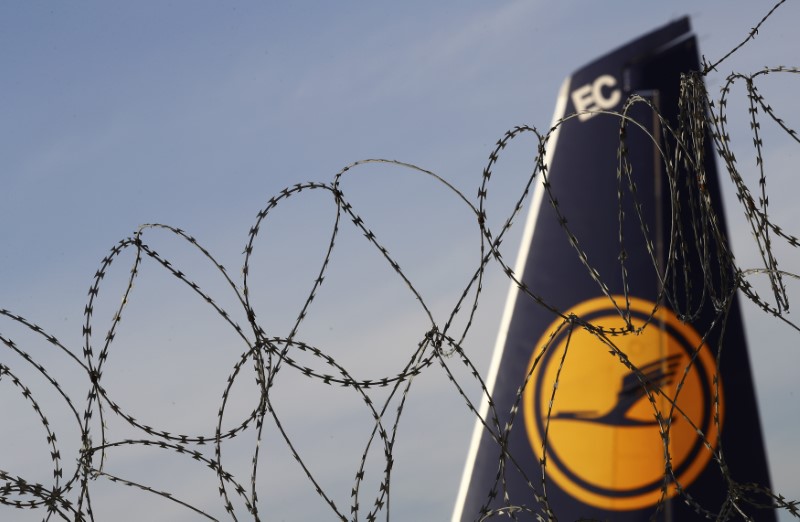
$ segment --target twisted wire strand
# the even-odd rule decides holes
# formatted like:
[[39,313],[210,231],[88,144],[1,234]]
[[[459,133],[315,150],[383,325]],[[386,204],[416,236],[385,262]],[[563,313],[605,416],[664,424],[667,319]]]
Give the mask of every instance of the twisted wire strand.
[[[207,519],[216,520],[205,508],[148,484],[106,471],[107,452],[124,447],[153,447],[200,463],[217,477],[221,506],[230,518],[269,519],[259,501],[260,446],[266,426],[272,426],[310,484],[339,521],[389,519],[394,451],[414,378],[440,367],[453,389],[497,445],[498,462],[494,485],[487,494],[479,519],[526,514],[553,521],[559,515],[548,500],[548,431],[573,332],[582,330],[597,338],[602,346],[638,379],[653,410],[664,450],[664,476],[656,512],[662,510],[673,483],[681,499],[709,520],[749,519],[744,506],[777,507],[799,518],[798,503],[760,484],[737,482],[729,473],[720,431],[720,387],[714,372],[713,429],[717,431],[716,445],[678,404],[678,397],[702,346],[695,346],[672,394],[654,384],[615,342],[620,336],[637,335],[654,324],[660,309],[669,306],[683,321],[692,322],[709,302],[718,314],[701,338],[705,344],[712,329],[724,332],[735,293],[739,291],[763,311],[800,330],[787,316],[791,297],[785,280],[800,277],[779,267],[776,241],[797,249],[800,241],[771,219],[761,124],[766,117],[799,144],[798,133],[777,115],[756,85],[763,76],[800,74],[798,67],[770,66],[751,74],[731,73],[716,100],[704,89],[703,78],[754,37],[762,24],[785,0],[780,0],[740,45],[712,64],[704,60],[702,72],[687,72],[682,78],[678,122],[667,122],[648,99],[633,95],[618,113],[603,112],[604,117],[618,118],[620,134],[616,182],[619,214],[618,250],[624,302],[616,298],[575,235],[548,180],[545,153],[556,129],[578,115],[566,115],[544,134],[529,126],[512,127],[496,144],[483,171],[475,202],[438,174],[398,160],[370,159],[354,162],[335,174],[332,181],[299,183],[280,191],[258,212],[245,244],[241,284],[234,280],[209,250],[184,230],[165,224],[147,224],[113,246],[93,276],[84,313],[82,357],[30,320],[1,308],[0,316],[45,339],[49,347],[67,355],[73,372],[81,376],[88,391],[81,414],[78,398],[68,394],[39,356],[0,333],[0,342],[18,363],[30,366],[63,399],[80,440],[79,459],[66,473],[56,434],[30,386],[7,363],[0,363],[0,386],[16,389],[41,424],[53,467],[53,483],[34,482],[0,468],[0,505],[10,509],[42,510],[44,519],[93,521],[92,488],[100,478],[167,499]],[[242,346],[222,391],[213,433],[175,433],[140,421],[105,389],[103,373],[144,261],[151,260],[205,303],[235,334]],[[430,178],[473,216],[480,240],[478,262],[444,321],[437,321],[418,288],[351,203],[340,181],[352,171],[382,164]],[[425,316],[428,324],[396,373],[359,378],[323,348],[304,341],[302,327],[327,276],[342,227],[349,220],[404,285]],[[259,268],[252,260],[261,229],[275,209],[310,192],[328,193],[336,208],[324,257],[287,335],[279,337],[261,322],[252,298],[251,276]],[[349,507],[338,504],[294,442],[273,402],[281,372],[290,372],[316,382],[355,392],[372,420],[350,486]],[[580,264],[625,323],[624,327],[604,327],[563,311],[526,285],[503,258],[500,247],[536,183],[540,184]],[[480,304],[487,270],[495,265],[529,298],[561,321],[532,363],[509,412],[498,412],[485,381],[464,347]],[[549,396],[540,477],[529,477],[508,445],[525,389],[540,361],[562,329],[569,333]],[[665,266],[661,267],[629,162],[628,136],[632,128],[656,145],[670,186],[671,224]],[[673,417],[683,419],[698,433],[726,481],[729,494],[723,506],[703,506],[685,489],[671,464],[670,437]],[[741,268],[733,256],[706,186],[705,141],[710,134],[752,231],[763,267]],[[487,207],[493,170],[506,147],[523,134],[537,139],[537,153],[523,189],[498,230],[489,228]],[[657,303],[638,327],[632,321],[626,246],[632,240],[623,234],[623,201],[628,198],[634,202],[635,218],[659,283]],[[234,314],[145,240],[150,230],[160,230],[199,252],[222,277],[248,323],[236,323]],[[728,100],[734,86],[744,84],[758,172],[758,189],[753,196],[736,162],[727,123]],[[93,335],[95,311],[104,280],[114,262],[126,251],[134,255],[122,297],[102,340]],[[232,390],[250,366],[259,392],[250,411],[225,430]],[[254,435],[249,479],[235,476],[223,462],[224,445],[248,432]],[[490,405],[484,417],[454,367],[462,363]],[[371,455],[383,453],[378,489],[370,492],[365,480]],[[653,134],[632,115],[632,109],[644,105],[659,121],[660,136]],[[508,473],[519,474],[530,488],[529,499],[511,498],[507,482]],[[747,278],[764,274],[769,280],[773,303],[758,293]],[[688,258],[699,257],[703,288],[691,288]],[[140,436],[117,439],[109,420],[120,420]],[[686,229],[681,222],[684,206],[690,209],[691,221]],[[718,369],[725,351],[721,341],[715,350]],[[296,354],[309,355],[320,367],[305,363]],[[388,389],[383,400],[376,400],[373,389]],[[500,508],[488,508],[499,495],[504,502]],[[237,512],[233,500],[241,501],[247,513]],[[455,320],[466,315],[465,323],[457,330]],[[666,401],[667,410],[658,409],[657,400]],[[681,170],[691,175],[679,180]]]

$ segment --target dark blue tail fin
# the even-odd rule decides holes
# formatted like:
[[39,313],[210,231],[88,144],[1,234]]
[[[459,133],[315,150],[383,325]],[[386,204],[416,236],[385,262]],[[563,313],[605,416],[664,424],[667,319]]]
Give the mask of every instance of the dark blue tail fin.
[[580,519],[633,521],[656,520],[701,520],[738,509],[758,520],[775,520],[774,510],[754,505],[769,498],[744,483],[769,487],[769,479],[740,311],[737,303],[711,141],[704,125],[705,99],[688,96],[680,75],[699,70],[697,46],[685,17],[654,31],[580,69],[563,83],[554,118],[559,124],[549,138],[542,177],[536,191],[515,272],[525,290],[512,286],[487,383],[492,400],[484,402],[476,427],[453,518],[457,522],[514,515],[518,520]]

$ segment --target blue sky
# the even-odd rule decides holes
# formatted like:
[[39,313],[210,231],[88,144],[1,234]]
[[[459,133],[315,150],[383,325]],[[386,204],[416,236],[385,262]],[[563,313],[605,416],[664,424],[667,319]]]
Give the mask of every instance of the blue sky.
[[[0,306],[31,319],[80,355],[85,296],[101,260],[112,246],[145,223],[165,223],[185,229],[207,247],[239,285],[247,232],[270,197],[298,181],[330,181],[342,167],[364,158],[389,158],[416,164],[445,178],[474,202],[483,169],[496,140],[516,124],[548,127],[560,82],[578,66],[650,29],[688,13],[704,55],[716,59],[742,40],[767,10],[765,2],[492,2],[464,1],[456,3],[405,2],[397,4],[239,2],[80,3],[10,2],[0,4],[0,180]],[[224,383],[245,345],[208,307],[152,264],[143,268],[103,376],[120,403],[154,426],[178,432],[212,432]],[[365,220],[405,269],[439,322],[450,312],[478,261],[478,236],[463,203],[427,177],[389,165],[367,165],[347,173],[341,186]],[[362,379],[397,374],[429,326],[414,297],[350,225],[344,226],[328,275],[303,330],[303,339],[326,350]],[[398,432],[391,509],[395,519],[447,520],[452,509],[472,427],[472,418],[442,372],[435,368],[414,381]],[[286,336],[317,273],[330,233],[336,208],[323,192],[306,192],[288,199],[269,217],[255,247],[251,284],[255,308],[267,329]],[[344,510],[371,420],[359,397],[285,373],[275,397],[276,408],[322,482]],[[800,360],[790,328],[745,306],[751,350],[775,488],[788,497],[800,498],[796,475],[800,460],[795,368]],[[266,428],[259,473],[260,508],[278,520],[328,519],[329,512],[294,464],[273,427]],[[170,490],[221,517],[213,474],[153,449],[128,448],[108,453],[108,469]],[[798,5],[788,1],[755,39],[708,80],[709,90],[717,93],[729,71],[753,72],[765,66],[796,65]],[[0,468],[44,482],[51,472],[41,427],[13,388],[2,382],[0,400],[8,412],[19,412],[18,428],[1,430]],[[796,235],[797,147],[765,124],[769,194],[773,218]],[[196,520],[196,514],[102,479],[96,484],[98,520]],[[208,262],[164,232],[152,231],[146,237],[245,324],[234,294]],[[486,370],[508,285],[493,266],[466,349],[479,369]],[[507,150],[490,191],[490,216],[507,216],[532,167],[534,141]],[[87,389],[74,363],[5,319],[0,332],[18,340],[81,401]],[[102,288],[94,324],[104,333],[119,301],[133,257],[129,252],[113,263]],[[739,88],[730,105],[734,145],[754,187],[757,179],[747,126],[745,90]],[[759,260],[729,184],[724,189],[734,250],[742,266],[757,267]],[[772,75],[763,83],[763,92],[789,125],[800,126],[793,77]],[[69,416],[58,412],[59,398],[50,396],[46,413],[58,425],[63,454],[77,440]],[[248,482],[252,435],[225,451],[244,483]],[[252,379],[237,384],[230,417],[246,416],[252,408]],[[797,252],[778,246],[782,268],[797,273]],[[513,260],[521,233],[520,219],[504,247]],[[133,436],[130,428],[108,421],[117,438]],[[479,390],[465,372],[460,378],[475,399]],[[0,362],[24,368],[20,359],[3,353]],[[376,488],[379,479],[372,475],[364,488]]]

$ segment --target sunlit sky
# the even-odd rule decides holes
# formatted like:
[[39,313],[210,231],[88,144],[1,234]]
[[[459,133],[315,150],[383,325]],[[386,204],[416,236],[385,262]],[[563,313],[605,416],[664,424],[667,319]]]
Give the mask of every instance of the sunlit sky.
[[[366,158],[391,158],[434,171],[476,203],[482,170],[498,138],[516,124],[548,129],[559,84],[573,70],[642,33],[688,14],[703,54],[715,60],[742,41],[768,9],[770,2],[722,1],[624,2],[463,1],[450,3],[262,2],[4,2],[0,13],[0,306],[35,322],[81,357],[86,292],[109,249],[147,222],[182,227],[212,253],[240,287],[244,248],[257,214],[282,188],[306,181],[330,182],[345,165]],[[213,434],[225,382],[246,345],[203,301],[153,263],[144,263],[102,375],[109,393],[141,422],[174,433]],[[348,171],[341,188],[370,228],[396,258],[438,321],[445,321],[478,264],[479,231],[462,201],[426,176],[393,166],[367,165]],[[298,336],[331,354],[360,380],[399,374],[431,324],[411,292],[349,222],[343,225],[328,275]],[[397,433],[390,509],[394,520],[446,520],[452,510],[474,421],[462,398],[437,366],[414,380]],[[267,219],[255,245],[249,284],[259,321],[271,336],[287,336],[318,273],[333,226],[335,207],[328,192],[305,191],[284,201]],[[359,396],[286,371],[275,387],[275,408],[309,466],[342,511],[349,512],[350,493],[372,421]],[[790,327],[745,305],[746,326],[775,490],[799,499],[800,427],[796,372],[800,359]],[[225,517],[213,471],[160,449],[132,447],[109,450],[105,471],[170,492],[216,517]],[[257,480],[261,512],[270,520],[327,520],[335,517],[294,462],[273,424],[266,423]],[[0,403],[6,415],[0,433],[0,470],[49,484],[52,473],[45,431],[16,388],[0,380]],[[718,93],[728,73],[797,63],[799,6],[790,0],[754,39],[707,80],[710,92]],[[763,126],[771,217],[797,236],[797,145],[767,123]],[[168,501],[100,478],[91,486],[96,520],[198,520],[200,515]],[[203,257],[164,231],[148,231],[145,239],[197,282],[243,326],[247,322],[231,289]],[[75,363],[7,318],[1,318],[0,334],[11,337],[60,381],[82,412],[89,382]],[[493,264],[465,349],[479,370],[485,373],[509,283]],[[533,167],[535,141],[522,141],[505,153],[489,192],[489,211],[498,225],[511,209]],[[120,302],[134,257],[130,250],[114,261],[103,281],[94,316],[96,351]],[[62,400],[40,384],[43,409],[57,432],[66,475],[73,473],[79,433]],[[729,105],[732,136],[747,183],[758,185],[742,84]],[[734,251],[742,267],[759,267],[760,260],[730,184],[722,180]],[[772,75],[763,82],[762,94],[789,126],[800,127],[795,77]],[[247,486],[255,437],[252,428],[225,449],[232,471]],[[253,378],[238,382],[223,425],[235,427],[255,406]],[[382,448],[371,449],[362,503],[370,506],[380,480]],[[110,440],[142,436],[116,419],[108,418]],[[798,273],[798,252],[777,244],[782,268]],[[0,519],[41,520],[42,514],[0,506]],[[7,350],[0,353],[0,362],[35,379],[24,361]],[[514,260],[524,219],[520,219],[503,246],[507,259]],[[478,385],[463,371],[458,376],[471,400],[478,400]]]

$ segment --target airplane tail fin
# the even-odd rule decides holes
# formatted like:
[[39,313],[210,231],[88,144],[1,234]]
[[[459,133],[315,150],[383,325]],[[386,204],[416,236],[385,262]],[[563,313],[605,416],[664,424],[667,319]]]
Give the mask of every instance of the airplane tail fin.
[[[566,79],[559,95],[554,121],[515,272],[525,290],[512,285],[487,382],[491,400],[485,400],[476,426],[453,517],[454,522],[511,514],[522,520],[589,518],[603,520],[701,520],[732,508],[729,479],[770,487],[768,471],[730,256],[709,130],[703,127],[705,105],[686,97],[680,75],[699,70],[697,46],[686,17],[656,30],[583,67]],[[759,520],[775,520],[774,509],[759,509],[746,498],[769,498],[744,488],[737,507]]]

